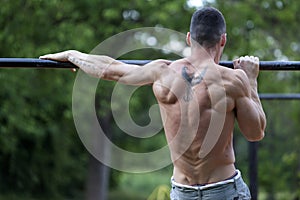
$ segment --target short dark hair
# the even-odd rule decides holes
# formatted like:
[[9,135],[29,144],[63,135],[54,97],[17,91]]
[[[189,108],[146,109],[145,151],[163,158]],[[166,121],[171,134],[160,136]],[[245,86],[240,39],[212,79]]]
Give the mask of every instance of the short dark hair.
[[194,13],[191,20],[190,30],[191,38],[197,42],[202,46],[207,47],[205,48],[210,48],[217,44],[220,40],[223,33],[226,33],[226,23],[224,17],[220,11],[214,8],[210,7],[205,7],[201,9],[200,9],[195,12]]

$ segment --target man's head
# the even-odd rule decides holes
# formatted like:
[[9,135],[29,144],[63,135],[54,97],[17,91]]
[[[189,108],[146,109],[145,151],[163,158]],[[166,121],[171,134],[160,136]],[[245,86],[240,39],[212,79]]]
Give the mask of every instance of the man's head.
[[226,40],[226,23],[224,18],[221,12],[214,8],[210,7],[206,7],[196,11],[193,15],[191,21],[190,29],[190,33],[189,33],[193,43],[193,41],[194,41],[201,45],[202,47],[206,48],[210,48],[215,47],[216,44],[220,43],[221,46],[225,46]]

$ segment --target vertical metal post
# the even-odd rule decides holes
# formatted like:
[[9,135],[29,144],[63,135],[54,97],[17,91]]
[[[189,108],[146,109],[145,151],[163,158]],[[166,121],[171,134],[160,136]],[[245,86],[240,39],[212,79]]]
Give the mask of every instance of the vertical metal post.
[[257,155],[258,147],[258,142],[249,142],[249,178],[250,182],[249,187],[252,198],[252,200],[257,200],[258,198],[258,179],[257,181],[258,173],[257,167],[258,165]]
[[[106,200],[108,199],[109,187],[109,180],[110,168],[101,162],[91,155],[90,155],[88,175],[87,179],[86,192],[86,200]],[[97,124],[100,123],[103,130],[106,135],[106,137],[111,138],[111,131],[112,117],[111,113],[107,113],[105,117],[100,118],[94,122],[95,126],[94,130],[97,132],[98,128]],[[102,134],[98,134],[99,139],[97,137],[98,142],[96,144],[96,145],[100,145],[95,149],[102,151],[100,152],[107,152],[106,155],[110,157],[110,148],[108,148],[108,145],[103,138],[104,137]],[[96,101],[95,106],[97,110],[101,110],[101,108],[99,102],[101,101]],[[101,98],[97,96],[96,98]]]

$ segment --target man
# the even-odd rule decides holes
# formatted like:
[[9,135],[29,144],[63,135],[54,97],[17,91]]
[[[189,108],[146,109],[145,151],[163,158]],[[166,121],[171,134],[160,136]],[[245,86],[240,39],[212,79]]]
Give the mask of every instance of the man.
[[92,76],[108,80],[120,81],[125,84],[136,85],[152,84],[154,94],[159,104],[165,132],[174,167],[172,182],[171,200],[214,199],[251,199],[249,190],[244,182],[239,171],[234,166],[235,158],[232,141],[234,124],[236,118],[240,129],[248,141],[257,141],[263,139],[266,119],[257,91],[257,78],[259,71],[259,59],[252,56],[241,57],[234,61],[234,70],[218,65],[226,43],[226,27],[223,15],[216,9],[210,7],[200,9],[194,13],[191,22],[190,30],[187,34],[187,44],[191,46],[191,56],[172,62],[164,60],[157,60],[143,66],[129,65],[115,60],[107,56],[89,55],[72,50],[43,56],[40,58],[62,61],[70,61]]

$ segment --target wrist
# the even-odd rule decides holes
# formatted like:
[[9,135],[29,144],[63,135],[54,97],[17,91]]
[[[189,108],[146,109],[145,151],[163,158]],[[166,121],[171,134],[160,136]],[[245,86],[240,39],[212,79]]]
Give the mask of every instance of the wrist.
[[254,79],[249,79],[249,82],[252,88],[255,87],[253,88],[257,88],[257,79],[256,78]]
[[252,96],[251,94],[252,98],[253,96],[257,96],[258,94],[258,90],[257,86],[258,88],[257,80],[255,79],[251,79],[253,80],[249,80],[250,82],[251,92]]

